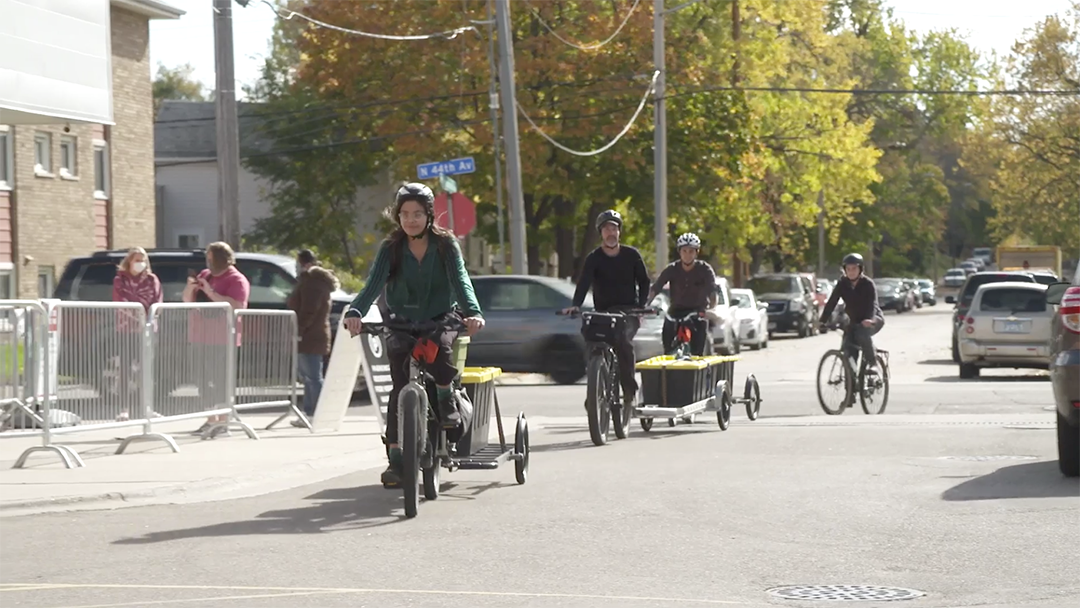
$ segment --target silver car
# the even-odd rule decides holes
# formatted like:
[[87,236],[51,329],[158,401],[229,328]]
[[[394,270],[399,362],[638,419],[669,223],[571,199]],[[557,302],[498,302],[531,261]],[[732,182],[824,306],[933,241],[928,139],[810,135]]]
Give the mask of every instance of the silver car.
[[965,379],[978,377],[981,369],[987,367],[1004,367],[1046,369],[1050,361],[1050,347],[1051,327],[1054,311],[1046,303],[1046,286],[1035,283],[1019,282],[994,282],[979,287],[961,325],[958,342],[960,358],[959,375]]
[[[471,277],[486,323],[485,328],[471,338],[468,353],[468,366],[498,366],[507,372],[548,374],[559,384],[572,384],[585,376],[585,344],[581,332],[581,318],[555,315],[557,311],[570,306],[576,286],[565,280],[533,275],[486,275]],[[663,320],[660,316],[644,318],[634,342],[636,356],[639,361],[662,353],[661,336]],[[593,308],[592,298],[587,296],[582,308],[586,310]]]

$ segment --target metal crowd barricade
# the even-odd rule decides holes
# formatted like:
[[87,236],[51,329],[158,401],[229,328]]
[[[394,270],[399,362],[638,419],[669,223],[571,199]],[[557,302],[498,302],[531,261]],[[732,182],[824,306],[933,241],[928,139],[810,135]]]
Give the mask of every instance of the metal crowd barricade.
[[122,455],[133,441],[155,439],[163,441],[175,452],[179,450],[172,438],[152,431],[150,421],[153,411],[147,390],[150,356],[145,308],[139,303],[125,302],[60,301],[54,304],[50,313],[50,338],[55,340],[57,393],[52,402],[52,434],[58,435],[125,427],[143,426],[142,432],[124,437],[115,453]]
[[227,416],[226,421],[210,423],[202,433],[203,438],[211,437],[223,430],[235,425],[253,439],[259,439],[253,429],[238,418],[235,412],[237,336],[235,315],[228,303],[160,303],[152,306],[151,313],[149,349],[153,354],[153,375],[150,380],[153,407],[157,415],[150,414],[155,422],[174,421],[206,417]]
[[[34,436],[42,436],[42,445],[26,448],[15,463],[13,468],[22,468],[30,454],[41,451],[56,453],[68,469],[84,465],[79,455],[67,446],[52,444],[54,418],[52,410],[55,386],[51,386],[55,350],[51,348],[48,326],[48,311],[43,303],[36,301],[0,300],[0,396],[0,437],[6,438]],[[35,429],[14,431],[6,430],[17,423],[28,424]]]
[[297,404],[298,325],[295,313],[290,310],[273,310],[245,309],[236,311],[236,325],[240,338],[240,345],[237,350],[237,387],[235,401],[235,411],[286,407],[285,412],[264,428],[268,431],[291,414],[295,414],[310,431],[310,423]]

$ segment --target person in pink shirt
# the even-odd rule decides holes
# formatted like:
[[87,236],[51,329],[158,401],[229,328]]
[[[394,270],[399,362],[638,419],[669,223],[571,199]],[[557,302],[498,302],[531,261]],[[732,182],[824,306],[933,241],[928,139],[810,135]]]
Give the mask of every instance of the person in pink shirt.
[[[227,302],[233,311],[247,308],[251,282],[235,267],[235,256],[231,247],[225,242],[216,242],[209,245],[206,250],[207,269],[188,279],[182,298],[184,302]],[[220,345],[229,343],[227,321],[219,314],[202,314],[207,311],[193,311],[189,316],[189,341],[192,345],[196,358],[196,368],[202,368],[201,378],[216,378],[221,375],[213,368],[220,363],[220,357],[209,356],[212,351],[220,352]],[[226,386],[217,386],[223,382],[218,378],[205,383],[200,389],[200,396],[212,398],[214,407],[226,407],[230,402]],[[215,424],[227,422],[228,415],[210,416],[194,434],[203,434]],[[235,346],[240,346],[241,328],[238,322],[236,328]],[[226,428],[221,434],[229,434]]]
[[133,302],[141,304],[145,310],[146,315],[141,317],[128,310],[118,310],[116,316],[116,330],[122,337],[118,342],[130,347],[117,349],[119,375],[118,394],[125,410],[118,416],[116,420],[128,420],[130,410],[138,407],[138,391],[129,390],[133,377],[138,371],[139,350],[136,345],[141,338],[152,304],[163,302],[162,289],[158,277],[152,272],[146,251],[139,246],[130,249],[119,265],[117,273],[113,280],[112,301],[117,302]]

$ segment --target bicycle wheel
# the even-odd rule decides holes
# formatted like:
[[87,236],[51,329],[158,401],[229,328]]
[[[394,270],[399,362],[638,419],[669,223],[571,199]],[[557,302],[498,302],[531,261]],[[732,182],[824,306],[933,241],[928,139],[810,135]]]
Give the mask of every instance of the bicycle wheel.
[[841,415],[845,409],[853,387],[852,373],[846,359],[840,350],[829,350],[823,356],[820,362],[817,377],[817,392],[820,404],[824,412],[829,415]]
[[593,355],[589,361],[587,369],[587,390],[586,409],[587,407],[590,437],[595,446],[606,445],[610,426],[610,393],[609,380],[610,374],[606,357],[599,355]]
[[421,453],[421,447],[426,440],[422,429],[426,419],[426,397],[416,385],[410,384],[403,388],[398,396],[399,406],[400,441],[402,452],[402,467],[401,484],[404,491],[405,504],[404,509],[407,518],[413,518],[417,515],[419,503],[419,481]]
[[887,364],[879,354],[877,360],[880,375],[868,377],[865,376],[859,391],[861,406],[866,415],[878,415],[883,413],[887,405],[889,393],[889,372]]

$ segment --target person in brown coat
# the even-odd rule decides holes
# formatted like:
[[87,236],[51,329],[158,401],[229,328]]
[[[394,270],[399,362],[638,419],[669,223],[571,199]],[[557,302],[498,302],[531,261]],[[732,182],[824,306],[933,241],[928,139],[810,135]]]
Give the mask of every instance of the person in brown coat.
[[[313,252],[306,249],[298,253],[296,259],[299,282],[287,301],[288,308],[296,312],[299,338],[298,351],[298,374],[304,386],[303,410],[309,418],[314,415],[323,384],[323,358],[330,353],[331,331],[329,318],[331,309],[331,293],[339,287],[339,282],[332,272],[320,266]],[[293,421],[293,426],[304,427],[300,421]]]

